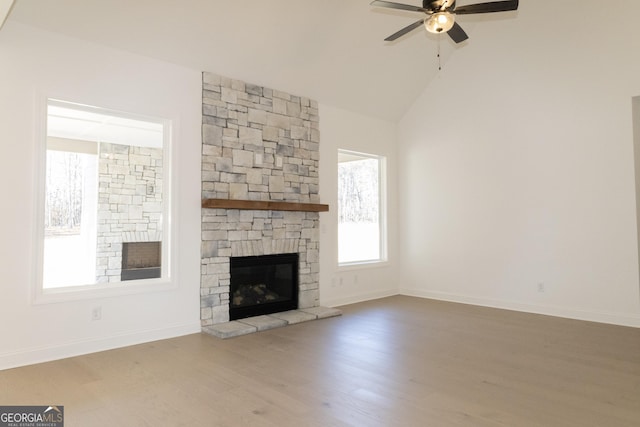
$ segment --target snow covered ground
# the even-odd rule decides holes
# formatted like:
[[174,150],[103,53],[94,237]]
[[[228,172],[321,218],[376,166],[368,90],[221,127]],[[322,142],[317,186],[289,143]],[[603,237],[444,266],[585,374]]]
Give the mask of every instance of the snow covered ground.
[[43,289],[93,284],[96,282],[96,270],[95,257],[85,247],[82,236],[78,235],[56,236],[45,236],[44,255]]
[[338,230],[339,239],[338,243],[339,263],[347,263],[359,261],[380,260],[380,235],[378,223],[339,223]]

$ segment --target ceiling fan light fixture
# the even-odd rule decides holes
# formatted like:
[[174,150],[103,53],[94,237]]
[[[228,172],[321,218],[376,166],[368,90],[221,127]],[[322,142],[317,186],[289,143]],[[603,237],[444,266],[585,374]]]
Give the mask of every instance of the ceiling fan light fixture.
[[425,26],[428,31],[436,34],[449,31],[453,26],[455,22],[454,15],[448,12],[437,12],[432,15],[424,21]]

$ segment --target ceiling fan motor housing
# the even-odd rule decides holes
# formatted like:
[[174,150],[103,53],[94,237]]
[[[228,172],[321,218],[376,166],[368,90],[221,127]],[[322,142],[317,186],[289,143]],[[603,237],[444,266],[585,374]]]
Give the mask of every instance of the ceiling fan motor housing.
[[440,10],[445,3],[447,3],[446,8],[448,10],[455,8],[455,0],[423,0],[423,8],[434,12]]

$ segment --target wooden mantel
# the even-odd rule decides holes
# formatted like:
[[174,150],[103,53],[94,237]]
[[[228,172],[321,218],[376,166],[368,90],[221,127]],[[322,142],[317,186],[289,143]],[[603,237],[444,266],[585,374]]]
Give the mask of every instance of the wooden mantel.
[[272,201],[235,200],[229,199],[202,199],[202,208],[223,209],[259,210],[290,211],[313,212],[325,212],[329,211],[329,205],[323,204],[307,203]]

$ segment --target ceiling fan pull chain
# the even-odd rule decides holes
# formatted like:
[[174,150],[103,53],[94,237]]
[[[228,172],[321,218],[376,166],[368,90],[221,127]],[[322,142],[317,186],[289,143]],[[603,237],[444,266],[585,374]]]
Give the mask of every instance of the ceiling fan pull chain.
[[441,39],[440,35],[438,35],[437,48],[437,53],[438,67],[438,71],[441,71]]

